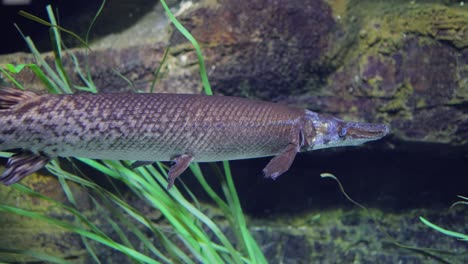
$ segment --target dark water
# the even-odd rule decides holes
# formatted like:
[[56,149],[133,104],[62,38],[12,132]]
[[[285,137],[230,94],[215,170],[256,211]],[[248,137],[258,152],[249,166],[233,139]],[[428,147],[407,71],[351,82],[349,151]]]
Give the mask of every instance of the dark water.
[[[338,149],[316,151],[299,154],[288,172],[273,181],[262,177],[261,171],[268,162],[270,158],[231,161],[231,167],[242,204],[247,213],[259,216],[264,216],[271,213],[285,214],[316,209],[323,209],[337,207],[350,207],[354,206],[343,197],[335,181],[321,178],[320,174],[324,172],[332,173],[340,180],[348,194],[357,201],[369,207],[376,207],[390,211],[399,211],[417,208],[445,208],[457,200],[456,194],[464,195],[468,185],[468,149],[449,147],[439,144],[409,143],[397,143],[394,149],[380,149],[379,145],[385,148],[386,142],[371,143],[369,147],[350,147]],[[196,185],[189,173],[183,176],[186,183]],[[211,170],[209,165],[201,165],[207,173]]]
[[[72,31],[84,38],[90,24],[100,6],[102,1],[87,0],[79,1],[47,0],[41,1],[32,0],[30,4],[26,5],[2,5],[0,2],[0,25],[2,25],[2,43],[0,46],[0,54],[6,54],[21,51],[28,52],[29,50],[17,29],[12,25],[16,23],[25,36],[30,36],[41,51],[49,51],[51,48],[49,36],[48,27],[34,21],[32,21],[18,14],[20,10],[24,11],[43,19],[49,22],[46,7],[48,5],[52,5],[55,15],[59,18],[58,22],[62,27]],[[106,8],[96,23],[90,36],[91,39],[114,32],[118,32],[133,24],[146,13],[155,5],[155,1],[147,0],[137,0],[135,1],[107,1]],[[81,44],[75,38],[63,33],[64,42],[70,47]]]

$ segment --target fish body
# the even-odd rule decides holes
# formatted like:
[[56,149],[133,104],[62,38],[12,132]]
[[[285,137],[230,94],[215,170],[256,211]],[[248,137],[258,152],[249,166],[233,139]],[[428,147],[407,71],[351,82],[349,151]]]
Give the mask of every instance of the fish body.
[[0,180],[7,185],[16,182],[45,165],[51,159],[58,157],[82,157],[95,159],[138,160],[137,165],[147,164],[156,161],[175,161],[169,172],[170,181],[169,188],[173,183],[174,179],[187,168],[191,161],[205,162],[275,156],[263,171],[267,177],[275,178],[287,170],[292,163],[297,152],[332,146],[353,145],[380,138],[388,133],[388,127],[381,124],[374,124],[347,122],[333,117],[323,116],[308,110],[278,104],[235,97],[180,94],[156,94],[120,93],[98,94],[83,93],[70,95],[36,94],[9,88],[0,89],[0,150],[21,149],[19,153],[11,157]]

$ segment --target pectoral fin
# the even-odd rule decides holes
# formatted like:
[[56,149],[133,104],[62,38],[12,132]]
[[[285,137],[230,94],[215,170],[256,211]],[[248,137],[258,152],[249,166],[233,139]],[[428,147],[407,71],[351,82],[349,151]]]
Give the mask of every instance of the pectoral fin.
[[270,178],[275,179],[282,174],[288,170],[292,164],[295,158],[296,154],[299,150],[299,145],[290,143],[283,151],[272,159],[263,170],[263,172],[266,178]]
[[6,185],[10,185],[20,181],[25,177],[39,170],[45,166],[50,160],[48,157],[36,154],[29,152],[21,152],[16,154],[9,158],[7,162],[5,170],[0,178],[0,182]]
[[173,185],[175,180],[179,175],[185,171],[193,159],[194,158],[190,155],[185,154],[177,157],[173,160],[174,163],[169,170],[168,175],[168,180],[169,182],[167,187],[168,191]]

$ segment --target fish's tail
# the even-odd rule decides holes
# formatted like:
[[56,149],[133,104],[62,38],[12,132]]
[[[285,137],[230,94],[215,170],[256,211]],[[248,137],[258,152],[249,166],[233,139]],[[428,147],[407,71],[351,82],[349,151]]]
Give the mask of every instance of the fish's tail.
[[0,87],[0,110],[10,109],[13,106],[24,100],[26,100],[37,96],[38,95],[32,92],[8,87]]
[[22,101],[30,99],[37,96],[35,93],[21,90],[13,88],[0,86],[0,152],[11,148],[9,138],[11,134],[16,129],[13,120],[15,119],[14,115],[10,109]]
[[[37,171],[44,167],[49,162],[50,158],[42,154],[33,153],[26,150],[21,150],[9,158],[3,172],[0,176],[0,183],[7,185],[13,184],[19,181],[28,175]],[[16,130],[15,125],[7,122],[15,115],[8,109],[12,109],[16,105],[21,102],[39,96],[32,92],[6,87],[0,87],[0,151],[10,149],[9,145],[11,140],[7,137]]]

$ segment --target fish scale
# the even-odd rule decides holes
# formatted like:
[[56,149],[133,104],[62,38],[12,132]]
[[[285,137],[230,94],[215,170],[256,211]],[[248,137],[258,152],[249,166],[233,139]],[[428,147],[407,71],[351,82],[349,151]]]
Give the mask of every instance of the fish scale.
[[[274,155],[288,144],[288,138],[294,127],[292,120],[299,120],[304,114],[304,110],[271,103],[257,102],[240,98],[213,96],[161,94],[83,94],[70,95],[42,95],[29,101],[20,102],[15,108],[0,111],[0,118],[8,117],[13,122],[11,126],[3,126],[2,131],[12,129],[16,131],[5,137],[10,144],[23,148],[34,145],[33,152],[45,154],[50,157],[80,156],[97,159],[123,159],[168,161],[181,154],[190,153],[196,161],[212,161]],[[232,111],[235,105],[240,110],[238,114]],[[25,118],[31,121],[24,122]]]
[[235,97],[180,94],[149,94],[127,93],[94,94],[86,93],[59,95],[46,94],[41,95],[9,88],[1,88],[0,93],[0,150],[21,149],[18,153],[9,159],[6,168],[0,180],[7,185],[16,182],[45,165],[51,159],[58,157],[82,157],[95,159],[138,160],[137,164],[143,165],[155,161],[175,161],[175,165],[169,170],[170,187],[177,176],[193,161],[205,162],[275,156],[264,170],[265,176],[275,178],[288,169],[298,151],[345,145],[354,145],[381,138],[389,132],[388,127],[382,124],[348,122],[332,117],[321,115],[308,110],[267,102],[258,101]]

